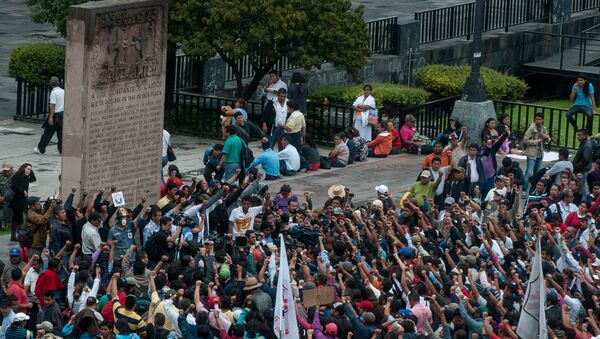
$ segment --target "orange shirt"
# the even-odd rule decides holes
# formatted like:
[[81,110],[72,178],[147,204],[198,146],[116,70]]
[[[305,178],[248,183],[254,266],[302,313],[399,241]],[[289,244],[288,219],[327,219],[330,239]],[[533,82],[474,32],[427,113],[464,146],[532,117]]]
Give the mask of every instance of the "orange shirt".
[[391,133],[385,131],[378,134],[375,140],[370,141],[367,146],[374,149],[374,154],[379,155],[383,155],[383,154],[387,155],[391,152],[392,148],[392,143],[393,137]]
[[439,167],[445,167],[450,165],[450,156],[448,155],[448,151],[444,150],[442,153],[438,155],[434,153],[431,153],[426,156],[423,162],[423,168],[430,168],[431,166],[432,159],[435,157],[439,157],[441,160],[441,166]]

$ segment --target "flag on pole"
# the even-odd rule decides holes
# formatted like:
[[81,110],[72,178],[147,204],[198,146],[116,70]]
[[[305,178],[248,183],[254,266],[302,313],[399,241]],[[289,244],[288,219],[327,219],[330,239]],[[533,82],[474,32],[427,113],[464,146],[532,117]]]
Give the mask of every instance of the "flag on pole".
[[517,333],[520,337],[533,339],[540,338],[544,339],[548,337],[546,324],[545,309],[546,293],[544,283],[544,277],[542,269],[541,244],[539,233],[536,242],[536,251],[534,256],[530,278],[527,284],[526,293],[517,329]]
[[276,301],[274,311],[274,332],[278,337],[280,339],[295,339],[299,338],[299,333],[294,303],[294,298],[292,292],[292,287],[290,277],[290,273],[285,246],[284,242],[283,235],[280,235],[280,256],[279,275],[277,285]]

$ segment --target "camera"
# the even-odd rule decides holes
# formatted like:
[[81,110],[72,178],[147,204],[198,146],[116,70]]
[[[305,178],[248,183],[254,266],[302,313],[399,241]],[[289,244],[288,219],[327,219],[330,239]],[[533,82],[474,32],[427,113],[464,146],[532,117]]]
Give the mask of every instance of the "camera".
[[236,236],[234,240],[234,243],[236,247],[243,247],[247,246],[248,242],[248,241],[247,237],[243,236]]

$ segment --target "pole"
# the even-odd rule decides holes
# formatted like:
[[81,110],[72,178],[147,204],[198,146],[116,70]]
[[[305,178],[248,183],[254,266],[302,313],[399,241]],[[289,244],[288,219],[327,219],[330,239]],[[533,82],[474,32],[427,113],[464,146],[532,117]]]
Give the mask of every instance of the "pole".
[[484,12],[485,0],[476,0],[475,8],[474,29],[472,48],[473,57],[471,65],[471,73],[465,84],[463,91],[463,100],[469,102],[483,102],[487,101],[487,96],[483,80],[480,74],[480,70],[482,61],[482,36],[484,17]]

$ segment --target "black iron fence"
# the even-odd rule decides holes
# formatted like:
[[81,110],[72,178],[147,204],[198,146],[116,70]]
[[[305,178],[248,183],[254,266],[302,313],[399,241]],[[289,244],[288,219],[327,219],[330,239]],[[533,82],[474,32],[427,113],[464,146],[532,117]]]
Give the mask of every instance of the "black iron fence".
[[582,32],[580,36],[527,31],[523,33],[522,59],[524,63],[530,63],[538,61],[544,61],[540,66],[562,69],[575,69],[571,66],[596,66],[600,61],[600,38],[585,36],[590,35],[591,31]]
[[367,22],[370,38],[369,46],[372,53],[379,53],[386,54],[394,52],[396,48],[394,28],[398,21],[398,17],[389,17]]
[[[473,31],[473,27],[475,8],[475,2],[468,3],[415,13],[415,20],[421,21],[420,34],[422,44],[443,40],[466,36],[468,40]],[[549,11],[548,0],[487,0],[485,4],[484,31],[489,31],[503,28],[507,32],[509,27],[535,21],[547,19],[549,15]]]
[[449,97],[421,104],[423,105],[410,106],[400,109],[398,116],[399,120],[398,127],[399,129],[403,124],[405,114],[412,114],[416,119],[415,127],[418,132],[433,139],[447,128],[449,124],[449,120],[455,103],[460,97]]
[[175,66],[174,89],[176,91],[180,90],[187,91],[197,91],[202,82],[203,72],[203,62],[198,58],[182,54],[176,56]]
[[49,108],[49,96],[52,88],[47,84],[38,84],[18,79],[17,80],[17,96],[16,111],[14,117],[15,120],[23,120],[44,121],[47,116]]
[[579,12],[592,9],[599,8],[600,6],[600,0],[572,0],[572,6],[571,11],[574,12]]

